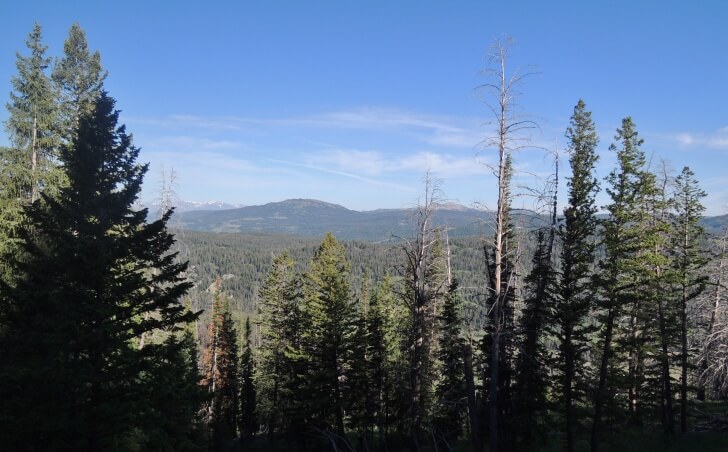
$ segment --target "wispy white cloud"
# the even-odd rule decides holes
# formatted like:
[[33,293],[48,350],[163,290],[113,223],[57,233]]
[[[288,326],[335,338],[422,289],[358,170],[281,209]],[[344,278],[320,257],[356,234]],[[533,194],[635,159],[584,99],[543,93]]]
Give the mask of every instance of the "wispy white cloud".
[[163,136],[146,139],[143,144],[143,148],[171,150],[176,150],[182,152],[187,151],[240,150],[246,147],[244,143],[232,140],[203,138],[184,135],[180,136]]
[[404,172],[419,174],[424,174],[427,170],[441,177],[458,177],[485,174],[489,172],[488,168],[473,155],[465,156],[457,156],[446,153],[438,153],[430,151],[420,151],[408,154],[391,155],[376,151],[366,151],[342,149],[327,150],[310,154],[305,160],[305,164],[352,174],[366,175],[371,177]]
[[309,169],[330,174],[341,176],[363,182],[371,185],[388,188],[409,192],[413,191],[412,187],[402,185],[369,177],[362,176],[358,174],[350,172],[333,169],[315,164],[276,160],[271,160],[272,162]]
[[397,163],[401,170],[412,171],[423,173],[428,170],[439,176],[446,177],[458,177],[485,174],[490,172],[487,166],[477,160],[474,156],[462,157],[426,151],[401,158]]
[[728,127],[722,127],[710,133],[695,133],[685,132],[676,134],[672,137],[681,147],[688,148],[706,148],[718,150],[728,150]]
[[403,134],[429,145],[448,148],[474,148],[482,141],[484,134],[478,118],[460,117],[404,111],[388,108],[360,108],[356,109],[288,117],[268,118],[234,117],[206,117],[180,114],[162,118],[130,118],[129,123],[175,130],[186,130],[197,129],[215,132],[265,133],[285,129],[324,129],[377,131],[383,133]]

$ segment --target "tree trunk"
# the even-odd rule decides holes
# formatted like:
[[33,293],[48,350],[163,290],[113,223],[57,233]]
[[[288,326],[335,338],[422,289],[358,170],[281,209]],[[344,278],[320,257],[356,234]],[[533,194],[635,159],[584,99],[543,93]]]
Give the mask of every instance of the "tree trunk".
[[31,202],[35,202],[39,197],[37,178],[38,152],[37,147],[37,134],[38,130],[37,123],[37,119],[34,114],[33,120],[32,131],[31,154]]
[[566,423],[566,446],[567,452],[574,452],[574,424],[575,422],[573,400],[573,382],[575,371],[573,343],[572,342],[572,332],[573,328],[571,324],[564,326],[564,357],[565,361],[564,376],[564,391]]
[[608,368],[611,351],[611,345],[614,323],[616,315],[614,308],[610,308],[606,323],[605,338],[603,346],[603,352],[600,366],[599,377],[599,381],[595,401],[594,419],[592,428],[591,441],[591,452],[597,452],[599,448],[599,438],[601,431],[601,421],[606,389]]
[[659,326],[660,330],[662,352],[661,361],[663,383],[662,388],[663,393],[662,398],[664,406],[663,411],[663,426],[667,433],[674,433],[674,420],[672,400],[672,391],[670,377],[669,355],[666,323],[664,311],[664,302],[661,297],[658,303]]
[[681,433],[685,434],[687,430],[687,389],[688,353],[687,330],[687,296],[685,284],[683,282],[682,289],[681,316],[681,383],[680,387],[681,409],[680,415],[681,429]]

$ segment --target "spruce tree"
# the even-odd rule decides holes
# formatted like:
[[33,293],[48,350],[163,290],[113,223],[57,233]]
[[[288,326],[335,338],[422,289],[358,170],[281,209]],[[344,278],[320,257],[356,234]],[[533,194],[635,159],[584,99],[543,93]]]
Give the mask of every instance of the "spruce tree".
[[273,258],[272,267],[260,289],[258,307],[261,343],[258,352],[259,364],[256,369],[255,380],[258,396],[258,412],[260,421],[268,431],[270,447],[275,447],[277,432],[287,433],[290,439],[298,441],[303,433],[305,417],[307,413],[304,405],[306,376],[308,367],[308,363],[303,352],[302,333],[306,329],[307,320],[303,311],[300,276],[295,273],[295,261],[285,252]]
[[[641,147],[643,140],[639,137],[631,117],[623,119],[621,128],[617,130],[614,143],[609,148],[617,154],[618,166],[607,177],[608,186],[606,190],[612,202],[606,207],[610,215],[602,224],[604,231],[603,243],[605,255],[600,263],[599,284],[601,295],[599,308],[602,314],[601,350],[598,385],[595,396],[591,443],[592,452],[598,450],[603,412],[610,399],[614,402],[617,398],[608,396],[609,383],[617,376],[608,372],[614,359],[615,345],[621,345],[622,351],[628,355],[627,375],[621,375],[632,393],[639,385],[642,358],[639,354],[642,340],[636,336],[637,322],[641,321],[642,294],[640,290],[645,271],[641,255],[648,243],[644,239],[644,215],[643,202],[646,195],[654,186],[654,176],[644,169],[646,160]],[[637,394],[630,394],[630,409],[634,420],[640,400]],[[630,324],[625,334],[616,330],[623,315],[627,316],[626,323]],[[621,344],[616,344],[616,339],[622,339]]]
[[367,320],[371,309],[370,292],[369,286],[370,282],[366,272],[363,276],[358,298],[357,315],[353,325],[350,359],[349,385],[352,389],[348,394],[345,405],[351,427],[359,432],[362,436],[362,441],[370,441],[374,425],[373,404],[372,399],[374,395],[371,385],[372,370],[370,366],[371,357],[368,350],[370,333]]
[[366,362],[367,394],[365,409],[365,416],[367,429],[372,430],[376,429],[379,434],[379,442],[382,446],[386,427],[384,420],[385,402],[385,384],[387,380],[386,367],[386,357],[385,324],[387,320],[385,316],[386,300],[386,281],[376,289],[369,300],[369,306],[366,312],[365,321],[366,334],[365,355]]
[[[200,384],[201,376],[198,369],[198,361],[197,344],[189,328],[182,332],[168,336],[161,344],[166,350],[165,354],[153,364],[142,376],[147,384],[147,400],[149,401],[147,409],[141,412],[146,427],[140,439],[141,450],[204,451],[205,443],[201,420],[197,415],[207,399],[206,391]],[[148,344],[147,347],[156,347],[156,344]]]
[[409,339],[412,328],[409,308],[402,303],[394,289],[393,282],[390,277],[386,277],[378,286],[372,298],[373,302],[379,307],[382,330],[382,342],[381,349],[383,353],[382,372],[381,410],[379,418],[383,442],[391,435],[403,440],[407,432],[407,413],[410,408],[410,379],[409,368],[410,344]]
[[462,300],[458,292],[458,281],[453,279],[445,296],[442,312],[438,318],[440,326],[439,346],[438,355],[439,378],[436,388],[436,394],[437,406],[434,419],[438,434],[445,440],[446,444],[452,445],[463,433],[466,394],[464,364],[465,341],[462,335],[463,321],[461,312],[462,306]]
[[515,432],[525,448],[533,447],[534,440],[539,436],[538,414],[546,411],[547,356],[544,341],[548,312],[553,304],[555,288],[555,273],[552,260],[554,226],[540,229],[536,232],[537,238],[536,249],[532,260],[533,266],[531,272],[525,277],[526,295],[517,331],[519,352],[516,361],[516,380],[513,391],[514,419]]
[[243,439],[251,438],[257,431],[258,426],[256,404],[257,406],[257,394],[254,381],[255,368],[252,353],[251,337],[252,333],[250,318],[246,318],[243,340],[243,350],[240,360],[240,406],[239,421],[240,419],[239,432]]
[[57,186],[62,173],[56,167],[56,160],[58,156],[59,135],[57,131],[57,96],[50,79],[46,73],[51,60],[45,54],[47,47],[42,42],[42,33],[40,24],[36,24],[26,43],[31,55],[25,57],[18,53],[16,63],[18,74],[10,80],[14,90],[10,94],[10,102],[6,104],[10,115],[5,126],[15,152],[2,159],[4,164],[10,164],[8,170],[12,172],[15,184],[20,186],[21,199],[34,201],[40,198],[40,192],[49,186]]
[[[26,42],[31,55],[25,56],[18,53],[16,64],[18,73],[10,80],[14,91],[10,93],[10,102],[6,103],[9,115],[4,127],[12,146],[0,148],[0,253],[9,256],[19,254],[21,241],[19,235],[20,229],[27,226],[23,209],[30,202],[39,199],[41,190],[57,187],[62,175],[56,164],[59,139],[56,129],[57,117],[56,94],[46,72],[51,60],[45,55],[47,48],[42,42],[42,33],[40,25],[36,24]],[[0,278],[10,280],[14,277],[7,264],[6,259],[0,259]]]
[[595,198],[599,185],[594,174],[594,167],[598,159],[596,152],[598,140],[594,124],[584,102],[579,99],[571,118],[571,124],[566,133],[572,177],[568,180],[568,203],[564,210],[564,220],[558,231],[561,247],[560,277],[553,311],[554,329],[559,344],[556,365],[560,377],[556,387],[560,405],[565,409],[566,451],[574,451],[574,430],[576,422],[575,404],[585,396],[576,389],[583,386],[578,383],[586,379],[583,352],[587,350],[590,329],[585,323],[589,313],[593,294],[591,287],[592,266],[595,257],[597,220]]
[[89,52],[85,31],[75,22],[71,27],[64,45],[63,57],[55,62],[52,74],[52,78],[59,95],[59,124],[60,132],[65,140],[70,140],[72,131],[76,128],[80,116],[89,112],[93,107],[95,100],[103,88],[103,82],[107,74],[102,67],[99,51]]
[[689,360],[688,336],[689,332],[688,315],[689,303],[701,294],[706,284],[706,278],[702,271],[707,262],[706,256],[702,246],[704,239],[704,232],[700,222],[704,208],[700,201],[707,194],[700,188],[693,172],[689,167],[684,167],[680,175],[675,180],[675,234],[672,248],[676,256],[674,262],[677,281],[679,314],[680,358],[680,416],[681,432],[685,433],[687,429],[687,403]]
[[350,292],[349,279],[349,266],[344,248],[331,233],[327,233],[311,260],[309,271],[306,275],[304,290],[305,302],[305,311],[309,324],[302,333],[305,352],[309,362],[307,397],[310,409],[309,415],[314,428],[328,435],[334,433],[342,440],[344,436],[344,404],[348,394],[347,382],[350,371],[354,326],[356,311]]
[[56,194],[42,193],[42,198],[27,209],[30,226],[21,230],[24,255],[10,261],[18,277],[17,283],[1,283],[0,291],[13,306],[6,313],[6,332],[1,343],[2,375],[0,418],[3,426],[0,447],[7,450],[118,450],[147,428],[143,414],[154,402],[147,397],[150,384],[143,376],[173,352],[171,343],[162,342],[140,350],[135,343],[145,331],[174,331],[195,317],[178,302],[191,285],[181,278],[187,264],[177,262],[175,254],[168,253],[175,239],[165,230],[171,211],[160,220],[146,224],[147,210],[133,210],[147,166],[136,163],[139,151],[118,121],[113,99],[102,92],[91,115],[82,116],[72,144],[62,148],[60,158],[69,183]]

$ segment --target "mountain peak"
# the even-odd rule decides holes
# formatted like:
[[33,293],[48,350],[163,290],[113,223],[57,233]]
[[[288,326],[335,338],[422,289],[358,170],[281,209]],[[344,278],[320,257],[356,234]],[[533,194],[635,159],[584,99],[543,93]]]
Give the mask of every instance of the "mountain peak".
[[314,199],[297,198],[295,199],[287,199],[283,201],[270,203],[267,205],[273,206],[277,205],[281,206],[303,208],[312,208],[310,207],[326,208],[344,210],[350,210],[340,205],[326,202]]

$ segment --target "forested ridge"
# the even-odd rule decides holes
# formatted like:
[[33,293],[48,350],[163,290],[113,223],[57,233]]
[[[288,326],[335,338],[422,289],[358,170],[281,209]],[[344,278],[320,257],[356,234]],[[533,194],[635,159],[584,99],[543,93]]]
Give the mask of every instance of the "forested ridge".
[[[385,243],[338,239],[330,232],[314,239],[287,235],[195,232],[172,227],[174,199],[168,186],[162,189],[159,215],[139,207],[139,196],[148,165],[138,162],[139,150],[120,121],[116,101],[105,89],[100,54],[89,50],[84,31],[74,23],[58,59],[49,57],[37,24],[18,55],[5,127],[11,144],[0,149],[0,450],[216,450],[476,450],[724,450],[728,445],[728,314],[725,289],[728,230],[709,235],[702,226],[705,194],[689,166],[674,175],[667,165],[647,160],[635,121],[625,116],[612,139],[600,138],[585,101],[576,102],[566,133],[566,147],[544,187],[528,191],[540,200],[538,212],[513,210],[515,160],[532,123],[514,113],[524,76],[510,73],[507,41],[493,44],[483,89],[496,130],[484,143],[495,156],[491,167],[498,203],[484,215],[481,236],[454,237],[436,216],[445,199],[439,181],[427,173],[418,206],[410,211],[408,232]],[[608,152],[616,160],[608,175],[596,175],[596,162]],[[600,191],[609,197],[605,206],[595,204]],[[566,193],[566,205],[558,206],[558,192]]]

